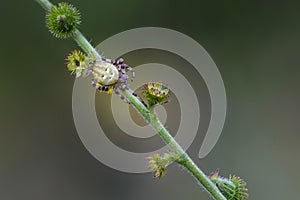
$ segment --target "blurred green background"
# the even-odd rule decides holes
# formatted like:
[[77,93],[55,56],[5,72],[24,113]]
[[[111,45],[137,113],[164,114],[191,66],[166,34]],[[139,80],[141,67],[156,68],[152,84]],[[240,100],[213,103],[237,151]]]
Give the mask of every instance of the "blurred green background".
[[[220,139],[214,149],[205,159],[199,160],[198,154],[201,136],[191,146],[189,153],[207,174],[219,167],[222,175],[236,174],[247,180],[251,199],[298,199],[300,158],[299,153],[300,79],[299,59],[300,47],[300,3],[296,1],[232,1],[179,1],[175,0],[153,1],[88,0],[82,1],[70,1],[81,10],[83,18],[82,31],[96,44],[119,32],[138,27],[152,26],[170,28],[181,32],[195,39],[207,50],[218,66],[223,78],[227,92],[228,110],[224,129]],[[73,121],[71,105],[72,89],[74,79],[67,73],[63,63],[66,54],[77,47],[73,41],[55,39],[49,34],[44,22],[44,12],[34,0],[1,2],[1,10],[0,87],[1,91],[0,108],[0,200],[46,200],[61,199],[65,200],[100,199],[209,199],[208,195],[197,185],[190,175],[175,165],[171,166],[168,175],[161,180],[154,179],[151,174],[127,174],[108,168],[92,157],[85,148],[78,137]],[[110,98],[102,94],[97,95],[97,99]]]

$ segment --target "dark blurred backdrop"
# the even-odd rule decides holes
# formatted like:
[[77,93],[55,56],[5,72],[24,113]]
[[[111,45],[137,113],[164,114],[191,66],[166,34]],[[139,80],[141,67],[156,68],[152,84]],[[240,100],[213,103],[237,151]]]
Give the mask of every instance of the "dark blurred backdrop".
[[[205,159],[199,160],[198,153],[201,137],[195,141],[189,150],[190,154],[206,173],[219,168],[223,175],[236,174],[247,180],[251,199],[270,199],[274,200],[291,199],[298,199],[300,158],[299,157],[299,129],[300,71],[299,67],[300,39],[300,5],[299,1],[268,1],[264,0],[242,1],[179,1],[175,0],[147,1],[88,0],[82,1],[70,1],[81,10],[83,18],[82,31],[96,44],[119,32],[138,27],[152,26],[169,28],[182,32],[199,42],[210,54],[218,66],[223,78],[227,92],[228,110],[224,129],[219,141],[213,150]],[[55,39],[49,34],[44,22],[44,12],[36,2],[31,0],[1,2],[0,91],[0,200],[51,200],[142,199],[146,200],[159,199],[210,199],[186,172],[172,164],[167,176],[161,180],[154,179],[151,174],[126,174],[109,168],[94,159],[85,148],[78,137],[73,121],[71,105],[73,77],[69,76],[63,64],[65,55],[71,50],[77,48],[73,41]],[[97,94],[98,100],[110,98],[102,94]]]

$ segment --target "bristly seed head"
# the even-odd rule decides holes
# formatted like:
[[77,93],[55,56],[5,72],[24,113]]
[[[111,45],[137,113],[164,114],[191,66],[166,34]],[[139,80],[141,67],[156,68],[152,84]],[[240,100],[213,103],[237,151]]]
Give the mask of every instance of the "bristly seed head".
[[77,78],[83,75],[87,74],[89,65],[89,61],[90,59],[82,52],[78,50],[74,50],[67,56],[66,60],[66,64],[67,68],[71,73],[71,74],[75,74],[76,78]]
[[64,39],[67,38],[74,36],[75,33],[81,22],[81,18],[79,10],[72,5],[67,3],[59,3],[58,5],[54,5],[46,16],[46,24],[50,31],[55,37]]
[[219,172],[217,169],[215,172],[211,173],[209,177],[212,182],[216,184],[216,185],[224,196],[229,200],[244,200],[248,199],[248,190],[246,187],[246,182],[239,177],[235,176],[236,175],[230,176],[228,177],[230,178],[224,178],[219,176]]
[[144,85],[144,97],[147,99],[148,103],[148,107],[152,107],[154,105],[158,104],[162,104],[166,103],[169,96],[169,89],[160,82],[155,82],[151,81]]
[[160,154],[155,154],[145,159],[149,160],[149,168],[153,173],[154,171],[154,177],[159,178],[160,178],[164,177],[167,173],[167,167],[173,162],[179,159],[176,153],[172,152],[170,153],[165,153],[164,156],[160,156]]

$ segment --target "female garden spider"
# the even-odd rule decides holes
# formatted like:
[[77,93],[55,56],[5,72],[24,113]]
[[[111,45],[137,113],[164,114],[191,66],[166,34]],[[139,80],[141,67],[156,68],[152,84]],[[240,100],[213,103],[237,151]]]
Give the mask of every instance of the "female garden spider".
[[112,92],[115,92],[120,98],[128,103],[129,103],[125,97],[121,94],[119,93],[118,88],[122,89],[126,89],[134,95],[137,96],[133,90],[128,87],[126,83],[129,78],[129,77],[126,72],[126,70],[131,72],[133,78],[135,77],[135,73],[132,67],[124,63],[124,59],[120,58],[115,61],[115,60],[108,59],[103,57],[101,60],[97,60],[94,64],[91,69],[91,72],[94,78],[92,79],[92,83],[93,87],[102,92],[104,92],[108,94],[112,94]]

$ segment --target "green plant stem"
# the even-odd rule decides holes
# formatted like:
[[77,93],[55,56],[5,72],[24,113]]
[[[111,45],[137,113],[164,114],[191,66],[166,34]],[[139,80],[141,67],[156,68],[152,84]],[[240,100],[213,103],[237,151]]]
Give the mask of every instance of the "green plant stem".
[[47,0],[37,0],[37,1],[46,11],[50,11],[50,10],[52,7],[53,6],[52,3]]
[[101,57],[94,47],[90,44],[80,31],[77,30],[77,31],[73,38],[77,43],[88,55],[94,59],[101,59]]
[[[136,97],[127,90],[120,89],[120,91],[128,100],[135,109],[143,116],[146,121],[148,121],[161,137],[169,146],[174,152],[180,155],[180,159],[178,163],[185,167],[203,186],[211,195],[213,197],[217,200],[226,200],[226,199],[215,185],[197,166],[188,155],[182,148],[175,140],[163,125],[158,118],[153,108],[149,110],[149,109],[144,106],[137,97]],[[101,56],[95,49],[82,34],[78,29],[76,33],[73,38],[78,44],[86,53],[94,58],[99,59],[103,58]],[[44,9],[48,11],[51,9],[52,5],[48,0],[36,0]]]
[[180,156],[179,160],[177,162],[183,166],[189,171],[192,173],[192,174],[205,188],[215,199],[220,200],[226,200],[226,199],[215,185],[198,167],[188,155],[182,148],[175,140],[163,125],[158,118],[156,113],[155,112],[153,107],[150,109],[151,119],[150,123],[153,127],[159,134],[162,138],[176,154]]

